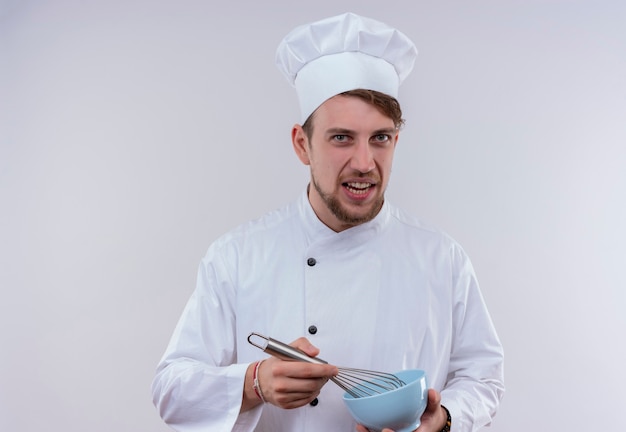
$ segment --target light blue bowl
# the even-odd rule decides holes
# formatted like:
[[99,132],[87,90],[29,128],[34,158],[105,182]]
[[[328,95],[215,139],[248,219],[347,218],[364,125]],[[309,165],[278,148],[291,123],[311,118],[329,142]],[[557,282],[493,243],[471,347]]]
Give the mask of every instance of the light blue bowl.
[[390,428],[397,432],[412,432],[420,426],[420,419],[427,405],[428,386],[425,371],[417,369],[411,369],[398,372],[394,374],[407,385],[387,392],[367,397],[355,398],[347,393],[344,394],[343,399],[346,406],[355,420],[368,428],[373,432],[379,432],[384,428]]

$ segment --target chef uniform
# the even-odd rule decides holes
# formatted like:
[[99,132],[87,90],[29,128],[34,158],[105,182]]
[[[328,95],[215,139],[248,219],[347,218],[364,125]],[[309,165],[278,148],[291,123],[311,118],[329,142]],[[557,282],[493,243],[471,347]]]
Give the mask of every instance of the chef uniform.
[[[503,392],[502,349],[479,290],[471,263],[460,246],[446,234],[426,225],[386,202],[374,220],[337,233],[318,220],[305,191],[296,201],[257,220],[246,223],[214,241],[199,267],[197,286],[184,311],[158,369],[153,385],[153,399],[163,419],[177,431],[354,432],[356,424],[341,401],[343,391],[332,383],[325,385],[317,399],[305,407],[287,410],[265,403],[240,414],[245,376],[249,364],[268,356],[246,341],[252,331],[286,342],[305,336],[320,349],[320,357],[335,365],[392,372],[413,368],[426,370],[429,386],[442,393],[442,402],[451,412],[455,432],[473,432],[491,421]],[[376,37],[387,40],[403,73],[412,66],[413,46],[404,35],[380,23],[349,13],[296,29],[279,47],[279,61],[286,61],[290,72],[311,60],[312,46],[333,50],[332,44],[309,41],[312,35],[342,42],[335,55],[359,37],[378,48]],[[327,95],[298,93],[304,118],[329,97],[342,91],[332,82]],[[346,61],[353,66],[362,60],[351,57]],[[392,66],[397,85],[401,74]],[[358,83],[370,89],[379,79],[373,83]],[[315,86],[316,80],[310,77],[307,86]],[[312,74],[323,80],[315,69]]]

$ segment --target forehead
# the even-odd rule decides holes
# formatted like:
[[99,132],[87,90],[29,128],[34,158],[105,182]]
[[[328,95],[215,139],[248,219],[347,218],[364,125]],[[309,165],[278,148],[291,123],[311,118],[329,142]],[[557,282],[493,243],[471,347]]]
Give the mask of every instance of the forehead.
[[383,113],[375,106],[357,97],[353,96],[337,95],[325,101],[315,112],[313,118],[315,127],[324,130],[328,128],[342,128],[354,130],[362,130],[360,129],[375,130],[389,128],[395,128],[393,119]]

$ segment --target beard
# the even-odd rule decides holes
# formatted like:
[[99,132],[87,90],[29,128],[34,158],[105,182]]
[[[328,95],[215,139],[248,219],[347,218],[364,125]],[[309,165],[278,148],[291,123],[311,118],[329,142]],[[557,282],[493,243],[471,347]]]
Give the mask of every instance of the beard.
[[348,226],[354,226],[371,221],[379,212],[384,202],[384,194],[381,194],[370,206],[369,210],[363,214],[356,214],[352,213],[340,203],[338,199],[331,194],[323,191],[317,182],[314,175],[311,176],[311,182],[326,206],[337,219]]

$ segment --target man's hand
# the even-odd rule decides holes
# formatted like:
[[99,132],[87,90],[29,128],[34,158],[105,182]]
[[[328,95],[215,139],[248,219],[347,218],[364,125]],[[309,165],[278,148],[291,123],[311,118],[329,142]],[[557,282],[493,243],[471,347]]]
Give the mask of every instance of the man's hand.
[[[427,406],[421,417],[421,425],[413,432],[440,432],[444,427],[447,420],[447,415],[441,405],[441,396],[435,389],[428,389],[428,397]],[[357,425],[356,432],[368,432],[368,429],[361,425]],[[381,432],[394,432],[393,430],[386,428]]]
[[[285,409],[297,408],[308,404],[318,396],[322,387],[332,377],[338,374],[338,370],[336,366],[325,364],[314,364],[298,361],[288,361],[270,357],[259,366],[257,378],[265,401],[272,404]],[[254,362],[249,368],[249,372],[246,376],[242,409],[258,405],[258,397],[251,391],[252,385],[251,371],[255,366]],[[319,349],[314,346],[305,338],[300,338],[290,344],[290,345],[304,352],[313,358],[319,354]]]

